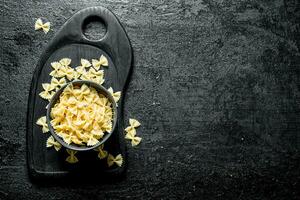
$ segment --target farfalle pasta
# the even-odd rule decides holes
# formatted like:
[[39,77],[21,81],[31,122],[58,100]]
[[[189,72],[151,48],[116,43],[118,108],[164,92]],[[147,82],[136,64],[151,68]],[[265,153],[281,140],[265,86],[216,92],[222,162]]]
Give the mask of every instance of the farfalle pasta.
[[108,166],[110,167],[114,165],[115,164],[119,167],[121,167],[123,164],[123,158],[121,154],[118,154],[115,158],[113,155],[109,154],[108,153],[107,162]]
[[141,142],[142,138],[137,136],[136,135],[136,128],[137,128],[141,125],[139,121],[135,119],[130,118],[129,120],[129,124],[130,124],[126,129],[125,127],[126,136],[125,134],[125,139],[131,140],[131,144],[132,146],[136,146]]
[[104,149],[104,145],[103,144],[98,147],[99,148],[93,149],[98,152],[98,157],[99,159],[103,159],[107,157],[108,156],[108,152],[105,150]]
[[44,92],[43,90],[40,94],[39,92],[39,96],[43,98],[43,99],[50,100],[54,94],[56,92],[52,91],[56,88],[51,85],[52,84],[47,83],[43,83],[42,86],[44,90]]
[[116,103],[118,102],[121,96],[121,92],[120,91],[116,92],[114,92],[112,87],[111,87],[107,90],[110,92],[114,99]]
[[62,86],[67,83],[65,78],[58,79],[54,77],[52,77],[51,82],[51,87],[53,87],[56,92],[61,86]]
[[43,23],[42,19],[40,18],[38,18],[35,23],[35,30],[43,30],[46,35],[50,29],[50,22]]
[[36,123],[37,125],[42,126],[42,132],[45,133],[49,132],[49,130],[48,126],[46,122],[46,116],[43,116],[39,118]]
[[68,149],[66,150],[69,156],[66,158],[66,161],[71,164],[77,163],[79,161],[77,157],[74,155],[78,152],[73,150]]
[[97,70],[99,70],[101,66],[108,66],[108,62],[107,58],[103,55],[101,55],[99,59],[100,60],[94,59],[92,59],[92,63],[93,67]]
[[74,144],[92,146],[98,143],[100,139],[104,136],[105,132],[110,132],[112,129],[112,122],[113,114],[112,105],[109,99],[95,89],[84,84],[80,86],[74,86],[71,84],[67,86],[61,94],[57,103],[53,107],[50,114],[52,119],[51,123],[56,132],[67,144],[74,143]]
[[50,136],[47,140],[46,142],[46,146],[47,148],[54,147],[56,151],[59,151],[60,150],[62,145],[56,141],[55,140],[53,137],[54,136]]

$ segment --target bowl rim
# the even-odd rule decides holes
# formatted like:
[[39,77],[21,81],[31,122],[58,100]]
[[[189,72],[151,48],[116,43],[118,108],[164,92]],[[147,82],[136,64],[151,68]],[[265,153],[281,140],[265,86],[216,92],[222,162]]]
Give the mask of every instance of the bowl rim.
[[[49,130],[51,134],[54,138],[57,141],[63,146],[68,149],[74,150],[77,151],[86,151],[94,149],[98,147],[107,141],[113,133],[116,126],[117,120],[117,105],[111,93],[103,86],[95,82],[87,80],[74,80],[65,84],[58,90],[55,93],[52,97],[47,107],[46,119]],[[79,85],[85,84],[89,86],[89,87],[93,87],[98,91],[99,91],[105,95],[109,100],[112,103],[113,115],[112,129],[110,132],[106,132],[106,133],[102,139],[96,144],[92,146],[78,146],[75,144],[67,144],[61,137],[57,135],[51,123],[51,118],[50,113],[53,106],[54,106],[60,95],[67,86],[71,85],[72,84],[81,84]]]

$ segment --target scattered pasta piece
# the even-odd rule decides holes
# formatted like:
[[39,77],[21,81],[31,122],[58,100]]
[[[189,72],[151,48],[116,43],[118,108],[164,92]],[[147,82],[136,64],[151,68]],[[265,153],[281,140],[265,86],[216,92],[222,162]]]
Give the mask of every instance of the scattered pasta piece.
[[129,134],[133,136],[137,135],[136,134],[136,129],[134,127],[130,126],[129,125],[126,129],[125,127],[125,131]]
[[49,75],[54,77],[59,78],[64,76],[61,71],[61,69],[63,66],[58,62],[53,62],[52,61],[51,66],[53,68],[53,72],[52,70]]
[[71,59],[69,58],[62,58],[59,62],[62,66],[66,67],[70,67],[69,66],[71,63]]
[[47,100],[51,99],[51,98],[53,95],[53,93],[51,92],[54,88],[51,84],[47,83],[43,83],[42,86],[44,90],[44,92],[43,90],[40,94],[39,92],[39,97],[40,95],[43,99],[47,99]]
[[131,126],[135,128],[139,127],[141,125],[139,121],[135,119],[131,118],[129,120],[130,127]]
[[104,76],[104,72],[105,71],[101,70],[96,71],[94,68],[90,68],[88,72],[87,72],[92,78],[99,77],[103,78]]
[[42,126],[42,132],[45,133],[49,131],[48,124],[47,126],[46,120],[46,116],[43,116],[39,118],[36,123],[37,125]]
[[71,84],[66,87],[59,97],[59,99],[51,110],[50,114],[52,119],[51,123],[57,134],[68,144],[73,143],[81,145],[93,146],[99,142],[99,140],[103,138],[105,132],[111,132],[112,128],[113,111],[112,110],[111,103],[104,95],[100,93],[94,88],[88,86],[84,84],[80,86],[74,86]]
[[97,71],[93,68],[90,68],[84,76],[89,78],[87,79],[94,82],[95,82],[99,84],[103,84],[104,80],[104,71],[102,70]]
[[68,66],[63,66],[61,69],[61,74],[64,76],[70,81],[73,79],[74,75],[74,69]]
[[141,125],[140,122],[135,119],[130,118],[129,120],[129,124],[131,124],[124,130],[128,133],[131,133],[131,135],[135,135],[136,134],[136,130],[135,129]]
[[59,79],[59,80],[54,77],[52,77],[51,81],[51,85],[54,89],[56,91],[62,86],[65,84],[66,84],[66,79],[64,78]]
[[82,74],[80,78],[82,80],[92,80],[92,78],[89,73],[85,72],[87,73]]
[[40,18],[38,18],[35,23],[35,30],[43,30],[46,35],[50,29],[50,22],[43,23],[42,19]]
[[85,74],[86,74],[86,72],[85,67],[81,66],[79,66],[75,68],[76,71],[79,76]]
[[73,164],[78,162],[79,161],[77,157],[74,155],[78,152],[73,150],[68,149],[66,150],[69,155],[66,159],[67,162]]
[[108,152],[104,150],[104,145],[103,144],[101,145],[96,149],[93,150],[100,152],[98,154],[98,158],[101,159],[103,159],[107,157],[108,153]]
[[87,68],[91,66],[92,64],[86,59],[81,59],[81,66],[77,66],[80,67]]
[[121,92],[120,91],[116,92],[113,91],[112,87],[111,87],[107,90],[110,92],[114,99],[116,103],[118,102],[121,96]]
[[121,154],[119,154],[115,157],[110,154],[108,154],[107,163],[110,168],[113,164],[115,164],[120,167],[122,166],[123,162],[123,158]]
[[59,151],[61,148],[61,144],[56,141],[55,140],[53,137],[54,136],[50,136],[47,140],[46,145],[47,148],[54,147],[56,151]]
[[141,137],[137,137],[136,134],[136,128],[140,126],[141,125],[139,121],[135,119],[130,118],[129,120],[129,124],[130,124],[126,129],[125,127],[125,132],[127,132],[126,136],[125,134],[125,139],[127,139],[131,140],[131,142],[132,146],[136,146],[140,143],[142,139]]
[[131,144],[132,146],[136,146],[141,142],[142,138],[141,137],[137,137],[137,136],[130,134],[132,133],[128,133],[125,135],[125,139],[127,139],[131,140]]
[[100,60],[94,59],[92,59],[92,63],[93,67],[97,70],[99,70],[101,66],[108,66],[108,62],[107,58],[103,55],[101,55],[99,59]]

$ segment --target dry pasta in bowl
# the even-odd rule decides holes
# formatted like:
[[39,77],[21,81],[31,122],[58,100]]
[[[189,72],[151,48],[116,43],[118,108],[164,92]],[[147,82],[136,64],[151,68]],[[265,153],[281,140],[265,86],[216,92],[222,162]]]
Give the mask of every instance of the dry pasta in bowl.
[[110,92],[101,85],[91,81],[83,80],[77,80],[69,83],[60,88],[53,96],[47,109],[47,123],[52,136],[60,143],[68,149],[79,151],[84,151],[97,148],[107,140],[114,130],[117,118],[116,102]]

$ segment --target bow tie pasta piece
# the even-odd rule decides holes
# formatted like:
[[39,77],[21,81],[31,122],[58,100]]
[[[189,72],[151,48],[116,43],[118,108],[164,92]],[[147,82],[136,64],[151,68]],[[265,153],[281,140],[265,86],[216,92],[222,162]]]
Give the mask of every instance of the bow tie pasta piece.
[[86,59],[81,59],[81,66],[78,67],[86,68],[90,67],[92,64]]
[[139,121],[135,119],[130,118],[129,120],[129,124],[130,124],[126,129],[125,127],[125,132],[127,132],[126,136],[125,134],[125,139],[127,139],[131,140],[131,142],[132,146],[136,146],[140,143],[142,139],[141,137],[137,137],[136,134],[136,128],[140,126],[141,125]]
[[131,135],[134,136],[136,135],[136,129],[134,127],[130,126],[129,125],[126,129],[125,127],[125,131],[128,132],[126,133]]
[[137,135],[136,134],[136,128],[140,126],[141,125],[139,121],[135,119],[130,118],[129,121],[130,127],[129,125],[126,129],[125,127],[125,131],[133,136]]
[[79,88],[77,88],[73,89],[73,93],[76,98],[76,99],[81,100],[83,100],[84,97],[89,95],[90,94],[90,90],[88,86],[84,84]]
[[39,96],[43,98],[43,99],[50,100],[54,94],[53,92],[45,91],[41,91],[43,92],[39,93]]
[[73,150],[68,149],[66,150],[69,155],[66,159],[67,162],[71,164],[77,163],[79,161],[77,157],[74,155],[78,152]]
[[44,90],[44,92],[43,90],[40,94],[39,92],[39,96],[43,98],[43,99],[47,99],[48,100],[52,98],[50,97],[52,97],[54,93],[51,92],[54,88],[51,84],[47,83],[43,83],[42,86]]
[[101,145],[97,148],[93,150],[100,152],[98,154],[98,158],[101,159],[103,159],[107,157],[108,156],[108,152],[104,150],[104,145],[103,144]]
[[52,77],[51,81],[51,85],[54,89],[56,91],[62,86],[65,84],[66,84],[66,79],[64,78],[59,79],[59,80],[54,77]]
[[123,158],[121,154],[118,154],[115,158],[113,155],[109,154],[107,158],[107,163],[109,167],[110,167],[115,164],[120,167],[122,166],[123,162]]
[[129,133],[127,133],[125,137],[125,139],[127,139],[131,140],[131,144],[132,146],[136,146],[141,142],[142,138],[140,137],[134,136]]
[[35,30],[43,30],[46,35],[50,29],[50,22],[43,23],[42,19],[40,18],[38,18],[35,23]]
[[88,72],[85,74],[83,78],[95,82],[99,84],[103,84],[104,82],[104,71],[102,70],[97,71],[93,68],[90,68]]
[[48,124],[47,126],[46,120],[46,116],[43,116],[39,118],[36,123],[37,125],[42,126],[42,132],[45,133],[49,131]]
[[63,66],[62,68],[61,66],[61,71],[60,73],[64,76],[70,81],[73,79],[74,75],[74,69],[68,66]]
[[101,66],[108,66],[108,62],[107,58],[103,55],[101,55],[99,59],[100,60],[94,59],[92,59],[92,63],[93,67],[97,70],[99,70]]
[[90,135],[87,143],[87,146],[93,146],[99,142],[94,136],[95,135]]
[[52,70],[49,75],[53,77],[60,78],[64,76],[65,75],[61,72],[61,68],[63,68],[63,66],[58,62],[53,62],[52,61],[51,66],[53,68],[53,72]]
[[76,67],[75,69],[78,74],[78,75],[82,75],[87,73],[86,69],[84,68],[86,67],[80,66]]
[[121,96],[121,92],[120,91],[116,92],[113,91],[112,87],[111,87],[107,90],[110,92],[114,99],[116,103],[118,102]]
[[129,121],[130,126],[134,127],[135,128],[139,127],[141,125],[139,121],[135,119],[130,118]]
[[47,148],[54,147],[56,151],[59,151],[61,148],[61,144],[56,141],[55,140],[53,137],[54,136],[50,136],[47,140],[46,145]]
[[97,71],[93,68],[90,68],[88,72],[91,77],[96,78],[94,77],[99,77],[103,78],[104,76],[104,71],[102,70]]
[[70,67],[69,66],[71,63],[71,59],[69,58],[62,58],[59,62],[62,66],[66,67]]
[[81,80],[88,80],[92,81],[93,78],[91,77],[89,73],[85,72],[87,73],[82,74],[80,77]]

